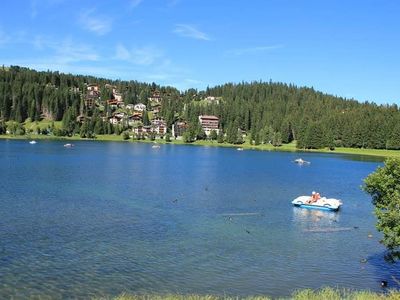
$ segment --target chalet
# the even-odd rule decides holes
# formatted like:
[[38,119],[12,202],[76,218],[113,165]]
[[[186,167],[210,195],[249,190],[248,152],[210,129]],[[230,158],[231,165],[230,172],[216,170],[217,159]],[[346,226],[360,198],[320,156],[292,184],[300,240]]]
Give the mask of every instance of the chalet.
[[181,121],[176,121],[172,126],[172,136],[176,138],[183,136],[183,133],[188,129],[188,125],[187,122]]
[[143,121],[142,120],[142,116],[137,114],[134,114],[128,117],[128,125],[132,127],[133,126],[139,122]]
[[95,97],[87,96],[84,101],[86,107],[91,108],[92,108],[96,105],[96,101],[98,98],[99,97]]
[[99,86],[96,84],[91,84],[87,85],[87,92],[84,100],[85,104],[85,106],[90,108],[94,107],[96,103],[100,98]]
[[121,123],[122,119],[122,118],[119,117],[114,115],[115,116],[113,116],[109,118],[109,122],[114,125],[116,125],[120,123]]
[[135,134],[139,135],[148,134],[152,132],[153,132],[153,130],[151,126],[144,126],[140,125],[140,126],[134,128],[133,131]]
[[123,98],[121,93],[115,92],[117,93],[113,93],[114,99],[115,99],[119,102],[123,102]]
[[211,131],[214,130],[218,133],[219,131],[219,118],[215,116],[209,115],[203,115],[199,116],[199,122],[202,128],[208,137],[209,134],[210,136]]
[[139,103],[134,105],[134,110],[137,111],[145,111],[146,109],[146,105],[143,104],[143,103]]
[[143,116],[143,113],[141,112],[134,112],[132,116],[132,117],[136,119],[141,120]]
[[160,92],[156,90],[156,91],[153,92],[151,96],[152,97],[150,97],[147,99],[151,102],[160,103],[162,99],[161,98]]
[[132,104],[128,104],[124,107],[129,110],[134,110],[134,105]]
[[151,121],[151,123],[153,128],[153,132],[154,132],[159,135],[163,135],[165,134],[167,129],[167,125],[164,119],[160,118],[156,118]]
[[118,112],[116,113],[115,113],[112,115],[118,118],[122,118],[121,119],[125,117],[127,115],[123,112]]
[[96,84],[91,84],[87,85],[87,91],[90,92],[94,92],[99,93],[99,86]]
[[117,108],[118,106],[118,101],[115,99],[109,99],[111,100],[107,100],[107,104],[112,108]]

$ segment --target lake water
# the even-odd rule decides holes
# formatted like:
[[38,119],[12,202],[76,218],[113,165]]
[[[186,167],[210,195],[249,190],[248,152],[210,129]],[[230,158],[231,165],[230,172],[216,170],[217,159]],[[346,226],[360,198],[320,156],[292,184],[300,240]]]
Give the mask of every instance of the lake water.
[[[138,293],[182,293],[285,296],[299,288],[317,288],[328,285],[356,289],[380,290],[380,280],[387,279],[391,287],[396,287],[391,275],[400,278],[398,267],[383,260],[384,248],[379,243],[380,236],[375,229],[375,219],[369,197],[359,189],[363,179],[382,163],[353,156],[322,154],[246,151],[223,148],[164,145],[154,150],[150,144],[124,143],[76,142],[74,148],[63,148],[63,142],[40,141],[33,146],[26,141],[2,141],[0,146],[0,298],[43,296],[55,298],[82,298],[117,295],[123,292]],[[314,189],[326,196],[343,199],[343,209],[337,213],[293,208],[290,201],[300,195],[310,194]],[[295,165],[292,161],[300,156],[312,163],[308,166]]]

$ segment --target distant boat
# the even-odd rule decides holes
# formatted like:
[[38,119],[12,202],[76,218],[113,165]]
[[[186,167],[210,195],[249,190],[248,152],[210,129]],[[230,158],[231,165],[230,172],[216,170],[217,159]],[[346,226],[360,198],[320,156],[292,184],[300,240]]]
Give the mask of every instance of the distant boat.
[[154,145],[151,147],[154,149],[156,149],[160,148],[160,145],[156,145],[158,144]]
[[74,147],[74,144],[66,143],[68,144],[64,144],[64,148],[65,147],[67,148]]
[[236,151],[243,151],[244,149],[240,147],[236,149],[238,150]]
[[37,142],[33,140],[28,143],[32,144],[36,144]]
[[294,162],[300,165],[306,164],[310,164],[311,162],[303,160],[302,158],[297,158],[299,159],[295,159]]

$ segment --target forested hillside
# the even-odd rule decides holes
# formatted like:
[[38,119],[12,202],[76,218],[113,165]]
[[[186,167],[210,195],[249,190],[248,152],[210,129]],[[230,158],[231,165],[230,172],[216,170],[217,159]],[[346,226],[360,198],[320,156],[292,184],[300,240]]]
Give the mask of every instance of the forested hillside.
[[[19,67],[2,68],[0,70],[0,133],[10,132],[10,128],[29,120],[33,122],[43,120],[62,121],[62,128],[54,134],[67,135],[79,134],[83,137],[92,137],[99,134],[129,132],[138,126],[147,125],[154,119],[164,120],[169,135],[172,125],[177,121],[187,122],[188,127],[186,141],[192,141],[196,139],[211,138],[216,139],[216,136],[204,136],[198,122],[198,115],[213,115],[219,117],[219,127],[221,132],[218,138],[218,142],[241,143],[245,134],[253,144],[271,143],[277,146],[296,140],[298,148],[347,147],[387,149],[400,149],[400,114],[397,105],[377,105],[373,103],[364,103],[324,94],[309,88],[302,88],[281,83],[259,82],[221,85],[202,91],[190,89],[182,93],[172,87],[166,87],[134,81],[116,81],[88,76],[79,76],[54,72],[40,72]],[[132,106],[139,103],[148,109],[134,112]]]

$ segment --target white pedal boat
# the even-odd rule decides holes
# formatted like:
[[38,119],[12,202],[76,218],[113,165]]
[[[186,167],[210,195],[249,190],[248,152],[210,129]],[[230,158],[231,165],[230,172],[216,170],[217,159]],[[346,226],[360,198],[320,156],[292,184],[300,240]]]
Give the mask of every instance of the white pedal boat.
[[297,158],[299,159],[295,159],[294,162],[300,165],[306,164],[310,164],[311,162],[304,160],[301,158]]
[[309,196],[300,196],[295,199],[292,202],[293,205],[299,207],[313,209],[318,209],[322,210],[335,211],[339,210],[339,209],[342,204],[340,200],[332,198],[329,198],[323,197],[317,200],[316,202],[310,203],[311,197]]

